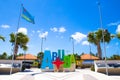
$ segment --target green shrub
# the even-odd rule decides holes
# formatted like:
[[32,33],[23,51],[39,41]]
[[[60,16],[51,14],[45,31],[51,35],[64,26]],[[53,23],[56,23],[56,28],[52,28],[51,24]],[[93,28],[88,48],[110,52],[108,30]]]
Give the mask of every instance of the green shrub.
[[37,67],[38,65],[38,61],[34,61],[32,65],[33,67]]
[[80,67],[83,68],[89,68],[93,65],[89,64],[81,64]]
[[95,71],[95,69],[94,65],[92,66],[91,67],[91,71]]

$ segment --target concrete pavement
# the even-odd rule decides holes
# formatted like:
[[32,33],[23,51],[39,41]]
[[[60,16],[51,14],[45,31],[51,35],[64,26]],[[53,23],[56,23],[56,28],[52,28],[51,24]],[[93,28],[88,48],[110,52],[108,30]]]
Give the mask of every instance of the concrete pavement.
[[33,68],[29,70],[27,70],[24,72],[20,72],[10,75],[0,75],[0,80],[120,80],[120,75],[118,76],[108,76],[104,74],[98,73],[91,71],[88,69],[76,69],[76,71],[74,72],[41,72],[41,70],[39,69]]

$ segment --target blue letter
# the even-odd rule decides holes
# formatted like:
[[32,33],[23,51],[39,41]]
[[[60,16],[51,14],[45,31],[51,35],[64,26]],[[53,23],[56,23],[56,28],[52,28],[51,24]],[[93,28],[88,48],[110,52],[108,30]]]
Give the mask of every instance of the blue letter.
[[48,49],[48,51],[45,51],[44,54],[42,62],[41,68],[44,69],[47,67],[49,67],[49,69],[53,69],[53,66],[51,58],[51,53]]
[[64,56],[65,52],[63,49],[61,54],[61,50],[59,48],[58,53],[58,57],[63,61],[64,60]]
[[57,57],[57,52],[52,52],[52,61],[55,61]]

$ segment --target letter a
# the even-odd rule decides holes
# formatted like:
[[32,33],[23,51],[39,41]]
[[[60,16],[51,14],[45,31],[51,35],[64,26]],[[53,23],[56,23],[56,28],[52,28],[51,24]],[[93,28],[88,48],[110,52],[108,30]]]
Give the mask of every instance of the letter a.
[[51,56],[51,52],[48,50],[47,49],[44,53],[44,54],[42,62],[41,69],[46,69],[46,67],[49,67],[49,69],[53,69],[53,66]]
[[72,56],[71,54],[70,59],[71,64],[74,63],[75,63],[75,59],[73,54]]
[[71,64],[70,71],[73,71],[71,72],[75,71],[75,66],[76,68],[75,62],[75,58],[73,54],[70,56],[70,62]]

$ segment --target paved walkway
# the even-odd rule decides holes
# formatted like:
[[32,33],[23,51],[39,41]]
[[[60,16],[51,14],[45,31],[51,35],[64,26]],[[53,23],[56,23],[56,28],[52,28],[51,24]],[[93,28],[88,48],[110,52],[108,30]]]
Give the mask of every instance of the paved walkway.
[[41,70],[39,69],[32,68],[34,69],[27,70],[24,72],[20,72],[10,75],[0,75],[0,80],[120,80],[120,75],[118,76],[108,76],[104,74],[98,73],[91,71],[88,69],[76,69],[76,71],[74,72],[53,72],[55,73],[51,72],[41,72]]

